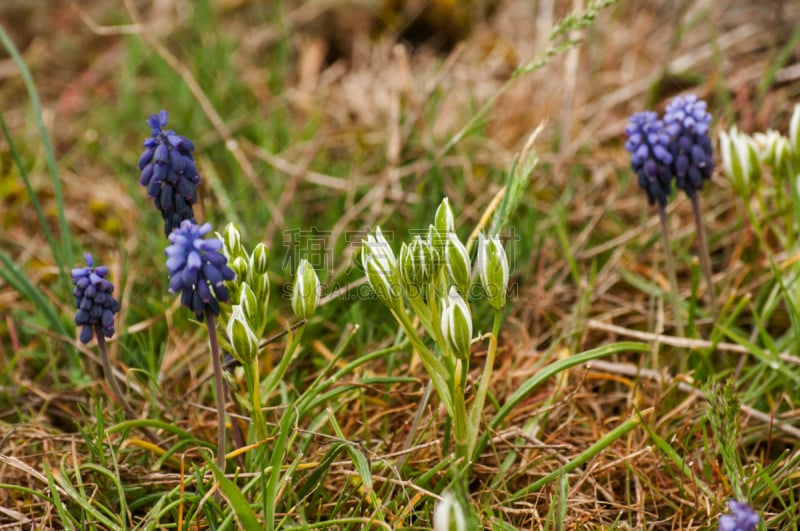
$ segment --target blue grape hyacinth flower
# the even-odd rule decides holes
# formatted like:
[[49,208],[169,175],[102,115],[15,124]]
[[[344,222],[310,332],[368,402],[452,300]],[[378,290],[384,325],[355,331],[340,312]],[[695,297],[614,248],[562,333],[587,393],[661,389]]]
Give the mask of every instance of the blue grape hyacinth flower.
[[168,258],[166,264],[170,278],[169,291],[174,293],[181,292],[181,303],[194,312],[197,318],[201,319],[208,314],[218,316],[220,312],[219,302],[227,302],[231,297],[223,282],[235,279],[235,273],[227,264],[227,258],[221,251],[223,246],[222,241],[216,238],[203,238],[213,229],[208,222],[200,226],[189,220],[185,220],[167,237],[171,243],[164,252]]
[[193,154],[194,146],[191,141],[171,130],[164,130],[168,117],[167,111],[163,110],[156,114],[151,115],[146,121],[152,130],[152,137],[144,141],[145,150],[138,161],[138,167],[141,171],[140,184],[147,188],[148,197],[153,198],[156,206],[161,213],[164,221],[164,229],[167,236],[185,220],[195,221],[193,206],[197,201],[197,188],[200,183],[200,177],[194,162]]
[[732,514],[727,514],[720,516],[719,523],[719,531],[754,531],[760,521],[760,517],[747,503],[730,500],[726,503]]
[[676,96],[666,108],[663,120],[665,129],[670,138],[669,151],[673,158],[672,171],[676,179],[676,186],[690,197],[703,188],[705,184],[711,177],[713,166],[713,148],[709,133],[711,116],[706,109],[707,105],[705,101],[698,99],[696,95]]
[[89,343],[94,336],[95,331],[102,333],[104,337],[112,337],[115,330],[115,314],[119,312],[120,308],[119,302],[113,297],[114,285],[104,277],[108,274],[108,268],[104,266],[94,267],[94,261],[91,253],[85,253],[84,257],[87,263],[86,267],[72,269],[71,277],[75,286],[73,294],[77,311],[75,317],[76,326],[81,326],[80,341],[85,344]]
[[625,144],[625,149],[631,153],[631,168],[637,174],[639,186],[646,192],[649,202],[652,206],[657,202],[662,207],[666,205],[667,199],[671,193],[671,186],[673,157],[669,150],[670,137],[665,131],[663,123],[655,112],[649,111],[635,113],[630,117],[628,125],[625,130],[628,139]]

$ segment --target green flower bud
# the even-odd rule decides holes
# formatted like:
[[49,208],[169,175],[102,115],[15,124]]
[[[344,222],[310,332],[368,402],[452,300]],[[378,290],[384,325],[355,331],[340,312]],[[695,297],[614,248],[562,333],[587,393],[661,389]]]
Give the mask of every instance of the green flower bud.
[[796,104],[790,121],[789,135],[790,145],[794,155],[795,159],[800,160],[800,104]]
[[477,254],[477,267],[479,277],[490,306],[498,310],[505,306],[509,277],[509,267],[507,258],[502,244],[497,236],[487,237],[480,233]]
[[377,228],[374,236],[369,234],[362,245],[361,259],[369,284],[380,300],[392,308],[396,308],[401,304],[400,279],[397,261],[391,247],[382,234],[381,229]]
[[383,263],[371,256],[368,261],[366,267],[366,275],[370,286],[380,300],[392,308],[398,307],[401,303],[401,295],[399,281],[400,280],[396,270],[386,270]]
[[449,233],[445,248],[445,262],[449,277],[459,293],[463,296],[467,296],[471,282],[471,264],[468,252],[455,233]]
[[441,331],[450,349],[457,358],[464,360],[468,360],[470,355],[472,334],[472,324],[471,313],[468,305],[454,287],[451,286],[447,299],[443,300],[443,306],[440,323]]
[[250,323],[254,323],[258,322],[260,318],[259,313],[260,307],[255,294],[251,287],[246,283],[242,283],[240,286],[239,295],[239,304],[247,321]]
[[321,289],[320,282],[315,272],[306,259],[302,259],[298,267],[294,282],[291,301],[293,310],[297,317],[301,319],[307,319],[311,317],[319,303],[321,294]]
[[236,274],[236,280],[240,282],[246,282],[249,278],[249,261],[243,256],[237,256],[229,263],[231,268]]
[[258,243],[254,248],[249,261],[250,269],[253,276],[264,275],[268,272],[270,256],[267,246],[263,243]]
[[230,261],[237,257],[246,257],[247,254],[241,242],[241,233],[234,223],[229,223],[225,228],[222,235],[219,236],[223,243],[223,253],[228,257]]
[[426,243],[433,247],[439,254],[440,258],[444,255],[444,251],[447,237],[445,232],[441,232],[433,225],[429,225],[426,240],[425,238]]
[[455,219],[448,198],[444,197],[435,214],[434,223],[436,229],[443,238],[446,238],[449,233],[455,232]]
[[441,499],[436,505],[434,509],[433,520],[433,531],[468,531],[467,522],[464,510],[457,498],[451,491],[445,491]]
[[760,162],[756,145],[752,138],[733,127],[729,133],[720,132],[720,143],[723,166],[736,193],[743,197],[749,197],[752,182],[757,181],[760,177]]
[[270,294],[270,283],[268,274],[264,274],[256,277],[253,284],[252,288],[255,294],[256,299],[261,304],[263,313],[266,313],[266,309],[268,306],[268,302]]
[[389,270],[397,268],[397,260],[388,242],[383,235],[380,227],[376,227],[375,235],[368,234],[366,240],[363,241],[361,252],[362,264],[365,268],[369,259],[373,258],[381,263],[383,269]]
[[790,140],[774,130],[768,130],[766,134],[757,132],[754,136],[755,142],[759,150],[759,157],[771,167],[774,175],[778,179],[787,177],[791,154]]
[[439,254],[433,246],[417,235],[408,247],[404,242],[400,252],[399,266],[401,275],[405,286],[408,291],[424,289],[433,279],[440,264]]
[[238,360],[244,363],[252,362],[258,354],[258,338],[250,326],[242,308],[239,304],[232,307],[232,314],[227,323],[226,330],[230,344],[234,351],[233,353]]

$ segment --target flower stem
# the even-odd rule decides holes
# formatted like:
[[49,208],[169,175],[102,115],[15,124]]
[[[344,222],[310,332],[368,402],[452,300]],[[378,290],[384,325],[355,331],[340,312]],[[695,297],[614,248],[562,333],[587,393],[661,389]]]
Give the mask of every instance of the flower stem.
[[469,414],[468,420],[469,440],[469,447],[468,452],[473,462],[477,460],[478,456],[475,452],[476,445],[478,441],[480,420],[482,415],[484,406],[493,369],[502,317],[502,310],[495,310],[492,330],[492,334],[485,334],[482,338],[488,338],[490,342],[481,378],[478,383],[475,395],[475,399]]
[[716,295],[716,291],[713,282],[713,274],[711,266],[710,257],[705,228],[702,222],[702,215],[699,200],[699,194],[692,195],[692,202],[695,224],[696,224],[701,267],[706,280],[711,306],[712,314],[715,320],[719,317]]
[[680,309],[680,298],[677,281],[675,265],[670,245],[667,222],[667,218],[664,206],[659,205],[658,210],[661,224],[663,245],[664,247],[665,265],[671,287],[671,293],[675,324],[676,331],[679,337],[684,337],[684,333],[683,320]]
[[216,329],[215,317],[212,313],[206,312],[206,321],[208,332],[209,342],[215,378],[215,388],[216,404],[218,415],[217,460],[217,465],[224,474],[225,468],[225,455],[226,435],[225,412],[224,384],[220,353],[220,349]]
[[[107,345],[100,326],[96,325],[94,328],[104,372],[105,376],[113,395],[117,401],[123,408],[126,414],[130,420],[138,420],[139,417],[128,402],[117,381],[114,376]],[[147,426],[142,426],[141,429],[145,436],[152,442],[163,449],[167,448],[164,442]]]
[[441,361],[435,357],[419,338],[404,309],[400,309],[396,311],[392,309],[392,313],[405,332],[414,349],[416,349],[425,368],[431,378],[434,387],[441,401],[443,402],[448,415],[453,415],[453,400],[448,381],[451,375]]
[[253,411],[252,413],[255,426],[256,436],[256,441],[264,441],[267,437],[267,433],[265,421],[262,410],[260,394],[260,374],[259,359],[257,355],[252,362],[252,386],[251,394]]

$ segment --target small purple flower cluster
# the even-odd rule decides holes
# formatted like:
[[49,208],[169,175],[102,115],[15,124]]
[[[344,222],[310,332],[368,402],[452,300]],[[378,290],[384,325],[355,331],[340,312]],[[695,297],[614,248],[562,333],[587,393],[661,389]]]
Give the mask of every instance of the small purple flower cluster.
[[146,121],[152,130],[152,137],[144,141],[145,150],[139,159],[138,167],[141,171],[140,184],[147,188],[148,197],[153,198],[156,206],[161,213],[164,223],[164,229],[167,236],[185,220],[195,221],[193,206],[197,201],[197,187],[200,183],[200,177],[194,162],[193,154],[194,146],[190,140],[170,130],[164,130],[168,119],[167,111],[163,110],[156,114],[151,115]]
[[655,112],[647,111],[634,114],[625,130],[628,137],[625,147],[631,154],[631,168],[637,173],[639,185],[647,194],[650,205],[658,202],[661,207],[665,206],[671,191],[671,179],[675,178],[677,188],[682,190],[690,197],[703,188],[706,181],[710,179],[713,168],[713,150],[709,132],[711,117],[706,108],[706,103],[693,95],[675,97],[667,107],[662,121]]
[[71,276],[75,287],[73,294],[77,311],[75,317],[76,326],[81,326],[80,341],[86,344],[90,342],[96,331],[106,337],[111,337],[114,333],[114,315],[119,312],[120,306],[117,300],[112,296],[114,285],[104,277],[109,273],[107,267],[102,266],[94,267],[93,256],[87,252],[84,256],[87,267],[72,269]]
[[[219,252],[223,243],[217,238],[202,239],[212,229],[209,224],[197,226],[192,206],[197,202],[197,189],[200,179],[193,157],[194,144],[189,140],[165,128],[169,114],[163,110],[145,120],[152,130],[152,137],[144,141],[145,150],[137,163],[141,174],[140,181],[162,215],[166,235],[171,244],[166,248],[167,266],[170,278],[170,292],[181,292],[182,304],[192,310],[199,319],[208,313],[217,317],[220,311],[218,301],[228,302],[230,295],[222,282],[235,279],[235,274],[227,265],[227,257]],[[93,338],[95,330],[110,338],[114,332],[114,316],[120,309],[118,301],[111,295],[114,285],[104,278],[108,271],[106,267],[99,266],[94,268],[91,254],[84,255],[89,266],[72,270],[77,312],[74,322],[81,327],[80,340],[86,344]]]
[[760,521],[760,517],[747,503],[730,500],[726,503],[732,514],[727,514],[720,516],[718,531],[754,531]]
[[222,243],[218,238],[203,239],[205,235],[211,231],[210,223],[199,226],[191,221],[186,220],[167,237],[172,244],[166,248],[165,253],[168,259],[166,264],[170,278],[169,290],[174,293],[181,292],[181,303],[193,311],[199,320],[208,313],[218,317],[220,310],[218,301],[226,302],[230,299],[230,295],[223,282],[235,279],[235,273],[227,264],[227,257],[221,253]]
[[702,190],[706,181],[710,179],[713,168],[713,149],[709,134],[711,117],[706,108],[706,102],[691,94],[684,97],[677,96],[667,107],[664,117],[664,127],[671,139],[670,144],[670,152],[673,157],[673,171],[676,178],[676,186],[683,191],[691,198],[696,191]]
[[192,206],[197,202],[197,188],[201,180],[193,158],[194,145],[190,140],[170,130],[165,130],[168,118],[167,111],[163,110],[156,114],[150,115],[146,121],[152,131],[152,137],[144,141],[145,150],[138,161],[138,167],[141,171],[140,184],[146,187],[148,196],[152,198],[163,218],[165,233],[171,244],[166,248],[167,266],[170,278],[170,292],[181,292],[182,304],[193,311],[199,320],[208,312],[212,315],[219,315],[220,310],[218,301],[227,302],[230,296],[222,281],[236,278],[233,272],[227,265],[227,257],[218,251],[222,248],[222,242],[216,238],[202,239],[212,229],[209,224],[197,226]]
[[624,147],[631,153],[631,167],[638,176],[639,186],[646,192],[649,202],[652,206],[656,201],[664,207],[671,192],[671,184],[672,174],[670,169],[673,161],[673,157],[669,150],[669,137],[664,130],[663,122],[658,119],[657,113],[650,111],[635,113],[624,131],[629,137]]

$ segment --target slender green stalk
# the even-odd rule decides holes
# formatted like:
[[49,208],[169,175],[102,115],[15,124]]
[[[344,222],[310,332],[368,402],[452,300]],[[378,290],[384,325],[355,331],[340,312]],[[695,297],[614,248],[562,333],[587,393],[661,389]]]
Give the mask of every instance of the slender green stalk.
[[662,238],[664,250],[665,264],[671,288],[671,293],[674,317],[676,331],[679,337],[685,337],[684,332],[683,319],[680,307],[680,296],[678,288],[675,265],[670,244],[666,213],[664,207],[659,205],[658,209],[662,232]]
[[224,384],[221,360],[221,354],[217,336],[215,318],[213,314],[206,312],[206,321],[208,332],[210,350],[215,378],[215,392],[218,417],[217,452],[217,465],[224,474],[225,468],[226,438],[225,409]]
[[403,309],[396,311],[393,308],[392,312],[396,319],[402,326],[413,346],[419,354],[425,368],[432,380],[433,384],[449,415],[453,415],[454,408],[447,381],[449,375],[440,360],[436,359],[429,349],[422,342],[417,335],[411,322]]
[[653,413],[653,407],[636,414],[601,438],[566,464],[513,494],[509,500],[518,500],[538,490],[543,486],[562,475],[570,472],[583,465],[596,455],[642,423],[643,417],[648,416]]
[[465,378],[467,369],[461,359],[457,359],[455,366],[455,371],[453,375],[453,392],[452,396],[453,402],[453,435],[456,446],[456,456],[461,462],[461,466],[466,467],[470,466],[469,459],[469,454],[471,443],[466,412],[465,395],[465,387],[462,382]]
[[[288,343],[281,360],[276,367],[272,370],[267,378],[264,388],[264,392],[265,396],[269,396],[283,379],[283,377],[294,354],[304,334],[306,328],[304,324],[308,323],[305,319],[300,322],[301,326],[294,335],[290,334]],[[259,407],[259,412],[262,410]],[[295,328],[293,326],[290,330]]]
[[707,288],[713,316],[716,321],[719,315],[715,286],[713,282],[713,276],[707,239],[705,228],[702,219],[702,214],[699,199],[699,193],[692,196],[692,204],[697,233],[701,267],[706,280]]
[[[106,379],[113,394],[116,400],[123,408],[126,414],[130,420],[137,420],[139,417],[128,402],[115,377],[114,377],[107,346],[100,325],[94,327],[103,368]],[[147,426],[139,426],[146,437],[152,442],[163,449],[167,448],[164,442]]]
[[479,457],[474,453],[478,439],[480,419],[482,414],[489,385],[491,378],[497,347],[497,343],[502,317],[502,310],[495,310],[492,334],[487,336],[490,342],[484,366],[484,370],[478,385],[476,392],[475,400],[470,411],[468,420],[469,442],[469,447],[468,451],[474,461]]
[[255,425],[256,435],[257,440],[262,441],[267,438],[267,431],[265,421],[261,407],[260,388],[260,377],[259,358],[255,357],[252,362],[251,371],[252,391],[251,389],[253,413],[253,421]]

